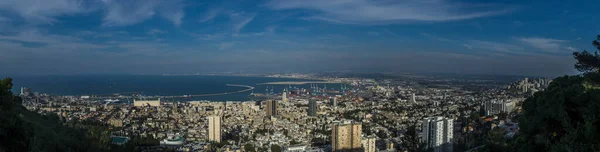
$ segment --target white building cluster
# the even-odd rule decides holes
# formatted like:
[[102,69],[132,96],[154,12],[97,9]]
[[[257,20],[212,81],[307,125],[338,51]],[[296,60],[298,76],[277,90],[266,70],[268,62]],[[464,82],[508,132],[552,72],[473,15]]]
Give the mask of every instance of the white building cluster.
[[430,117],[424,119],[422,123],[422,132],[421,136],[422,142],[426,143],[428,148],[432,148],[434,152],[451,152],[453,148],[452,149],[453,129],[453,119],[449,118],[439,117]]
[[486,101],[483,103],[484,111],[484,115],[486,115],[486,116],[498,114],[503,112],[508,113],[514,110],[516,106],[516,101],[518,100],[513,99],[510,99],[506,100],[490,100]]

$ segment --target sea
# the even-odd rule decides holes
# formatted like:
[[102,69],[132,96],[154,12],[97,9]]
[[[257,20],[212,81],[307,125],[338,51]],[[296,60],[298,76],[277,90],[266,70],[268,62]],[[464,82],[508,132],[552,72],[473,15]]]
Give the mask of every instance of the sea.
[[[260,83],[290,81],[315,81],[315,80],[284,78],[258,77],[242,76],[218,76],[196,75],[95,75],[53,75],[51,76],[17,76],[13,77],[13,93],[18,94],[21,87],[31,88],[31,92],[37,92],[41,94],[81,96],[88,95],[110,96],[114,94],[129,95],[134,94],[138,94],[146,96],[175,96],[205,94],[214,94],[228,92],[234,92],[246,89],[245,87],[227,86],[227,84],[246,85],[256,87],[252,91],[212,96],[204,96],[189,98],[184,98],[162,99],[160,100],[191,101],[207,100],[212,101],[248,101],[252,99],[249,97],[250,93],[264,94],[269,93],[280,94],[285,89],[291,90],[304,88],[310,89],[311,84],[295,85],[265,85]],[[320,87],[328,86],[329,90],[341,90],[341,84],[316,84]]]

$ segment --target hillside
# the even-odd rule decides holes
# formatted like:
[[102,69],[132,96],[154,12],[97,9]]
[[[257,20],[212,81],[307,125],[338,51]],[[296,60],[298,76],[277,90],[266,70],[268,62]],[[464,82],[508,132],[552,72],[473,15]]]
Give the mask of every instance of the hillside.
[[44,115],[29,111],[21,105],[21,98],[13,95],[11,91],[12,85],[12,78],[0,79],[0,151],[5,151],[9,152],[14,151],[98,151],[101,149],[93,145],[87,137],[84,129],[76,129],[64,126],[59,123],[59,119],[57,115],[53,113],[49,113]]

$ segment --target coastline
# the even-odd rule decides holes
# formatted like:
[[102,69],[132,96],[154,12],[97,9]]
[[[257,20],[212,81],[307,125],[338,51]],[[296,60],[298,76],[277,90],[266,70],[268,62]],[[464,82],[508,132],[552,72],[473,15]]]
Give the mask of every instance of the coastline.
[[340,82],[322,81],[289,81],[281,81],[279,82],[269,82],[257,84],[258,85],[298,85],[311,84],[329,84],[342,83]]

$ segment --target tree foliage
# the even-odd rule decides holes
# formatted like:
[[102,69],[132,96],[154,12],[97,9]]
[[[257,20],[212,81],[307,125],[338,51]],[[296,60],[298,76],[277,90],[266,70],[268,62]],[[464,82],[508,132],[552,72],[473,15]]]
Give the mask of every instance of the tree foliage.
[[[534,96],[525,100],[522,107],[524,112],[520,118],[520,134],[515,143],[517,150],[522,151],[600,151],[600,89],[598,89],[597,83],[588,83],[591,82],[600,82],[599,77],[600,57],[597,52],[593,55],[586,51],[572,53],[577,61],[576,68],[585,74],[581,75],[557,77],[548,87],[545,91],[535,93]],[[600,36],[592,43],[600,49]]]
[[273,144],[272,146],[271,144],[270,150],[271,148],[271,152],[282,152],[282,148],[278,145]]
[[14,151],[100,151],[102,150],[87,139],[85,130],[66,127],[59,123],[59,117],[53,113],[47,113],[43,115],[29,111],[21,106],[21,98],[14,96],[11,91],[12,85],[12,79],[8,78],[0,80],[0,151],[5,151],[9,152]]
[[254,146],[251,144],[248,144],[244,145],[244,151],[247,152],[252,152],[256,151]]
[[575,68],[580,71],[586,73],[594,72],[598,72],[600,68],[600,56],[598,51],[600,51],[600,35],[598,35],[596,40],[591,43],[598,49],[593,53],[593,54],[589,52],[584,50],[583,52],[574,52],[573,54],[578,63],[575,64]]

